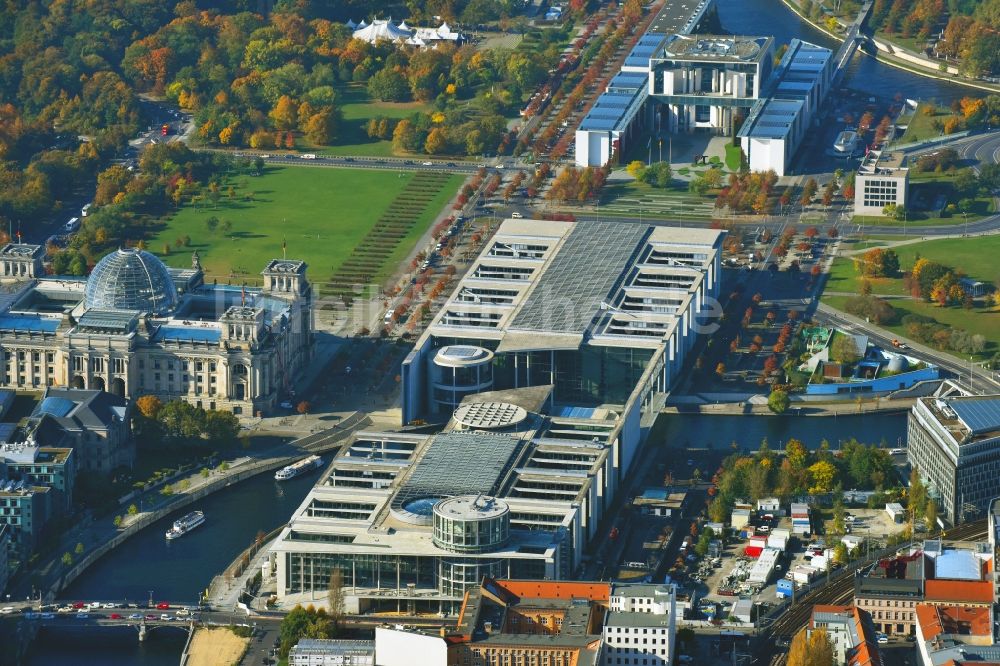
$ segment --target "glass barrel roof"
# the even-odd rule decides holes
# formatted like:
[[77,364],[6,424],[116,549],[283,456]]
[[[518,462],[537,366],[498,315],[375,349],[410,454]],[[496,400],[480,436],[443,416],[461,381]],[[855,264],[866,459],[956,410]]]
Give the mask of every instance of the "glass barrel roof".
[[167,314],[175,308],[178,300],[176,289],[167,269],[159,259],[146,251],[131,248],[118,250],[104,257],[95,267],[88,279],[85,294],[85,304],[88,309],[99,308],[125,310],[138,310],[159,315]]

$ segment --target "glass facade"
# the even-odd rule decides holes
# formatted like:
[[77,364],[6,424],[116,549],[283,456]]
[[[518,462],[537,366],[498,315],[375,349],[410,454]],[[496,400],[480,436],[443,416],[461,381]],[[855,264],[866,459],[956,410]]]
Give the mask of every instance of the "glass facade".
[[509,512],[489,518],[473,520],[448,518],[435,511],[433,523],[433,542],[440,548],[454,552],[480,553],[493,551],[503,546],[509,540]]
[[467,558],[440,558],[438,562],[438,591],[445,595],[463,596],[467,589],[479,585],[485,575],[494,578],[503,576],[503,562],[499,560],[482,560]]
[[104,309],[136,310],[161,315],[171,312],[178,303],[177,291],[167,269],[159,259],[146,251],[134,249],[120,249],[106,256],[96,265],[87,282],[85,293],[85,304],[87,309],[99,308]]

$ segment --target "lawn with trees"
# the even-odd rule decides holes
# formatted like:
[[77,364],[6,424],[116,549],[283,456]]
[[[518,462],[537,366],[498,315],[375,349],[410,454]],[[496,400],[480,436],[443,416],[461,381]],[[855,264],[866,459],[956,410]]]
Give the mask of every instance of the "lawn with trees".
[[[307,261],[313,281],[326,280],[339,267],[391,207],[400,205],[417,174],[410,172],[269,166],[260,177],[239,177],[233,181],[233,195],[225,194],[216,202],[187,203],[156,230],[147,245],[169,265],[181,267],[190,265],[192,251],[197,249],[208,278],[256,281],[267,260],[282,257],[282,244],[286,242],[288,256]],[[400,262],[461,184],[461,176],[448,176],[432,183],[426,196],[406,205],[414,210],[415,217],[399,242],[391,247],[381,267],[388,271]],[[190,244],[177,246],[177,239],[191,238]],[[162,253],[169,246],[169,254]]]
[[[986,236],[973,239],[951,238],[896,246],[890,250],[874,248],[851,259],[840,258],[835,261],[827,287],[828,291],[857,293],[858,297],[836,294],[824,295],[822,299],[827,305],[865,317],[896,333],[967,359],[971,357],[1000,363],[1000,304],[995,290],[983,297],[974,298],[966,294],[958,280],[964,276],[993,285],[1000,283],[1000,267],[994,258],[1000,250],[1000,237]],[[899,270],[891,274],[871,269],[875,256],[892,256],[891,266]],[[890,299],[879,299],[877,295],[890,295]]]

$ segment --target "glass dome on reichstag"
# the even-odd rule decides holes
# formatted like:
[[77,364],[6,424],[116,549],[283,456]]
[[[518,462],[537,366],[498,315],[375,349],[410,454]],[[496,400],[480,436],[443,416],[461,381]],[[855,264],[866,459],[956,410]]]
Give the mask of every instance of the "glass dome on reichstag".
[[167,314],[177,306],[177,292],[166,266],[155,256],[145,251],[133,248],[126,248],[110,253],[98,262],[88,279],[85,292],[85,308],[138,310],[158,315]]

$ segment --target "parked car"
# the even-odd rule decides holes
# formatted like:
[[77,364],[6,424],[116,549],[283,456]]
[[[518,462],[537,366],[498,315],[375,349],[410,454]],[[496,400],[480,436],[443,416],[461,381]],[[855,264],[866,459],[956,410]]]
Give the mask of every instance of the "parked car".
[[170,607],[169,603],[165,602],[160,602],[156,604],[156,609],[161,610],[168,610]]

